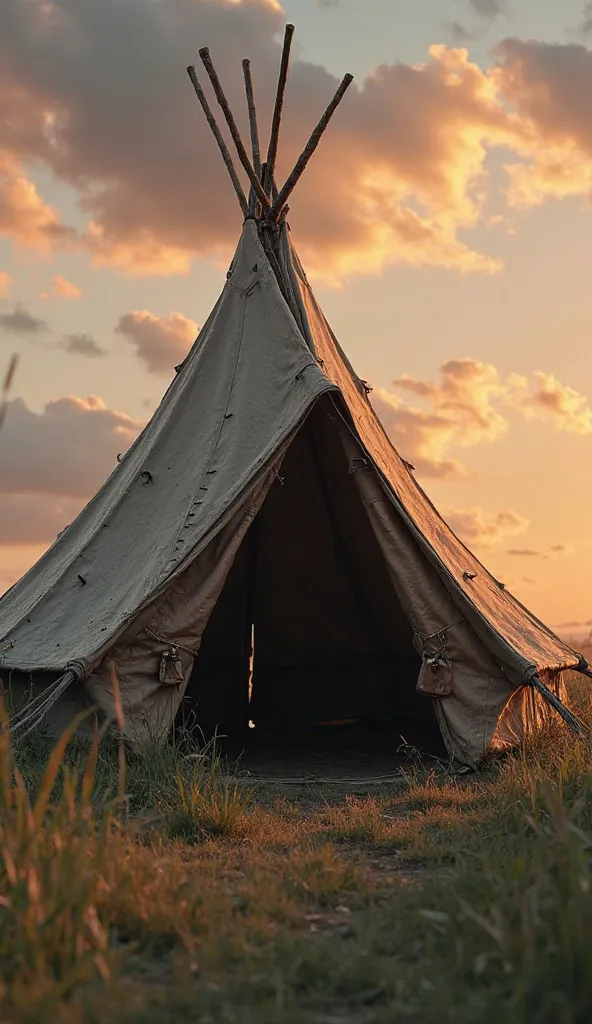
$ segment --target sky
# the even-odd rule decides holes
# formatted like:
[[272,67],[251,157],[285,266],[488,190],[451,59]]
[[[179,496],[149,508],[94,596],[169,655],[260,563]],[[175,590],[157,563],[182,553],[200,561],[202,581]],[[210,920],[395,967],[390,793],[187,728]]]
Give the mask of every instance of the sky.
[[241,59],[250,56],[261,126],[269,124],[284,26],[290,20],[296,28],[278,162],[278,179],[285,177],[345,71],[356,77],[291,201],[291,233],[329,321],[361,377],[371,383],[373,403],[396,447],[416,468],[416,477],[461,538],[522,601],[563,635],[585,634],[592,627],[592,536],[589,528],[592,391],[590,267],[592,256],[592,3],[575,0],[245,0],[4,0],[0,6],[0,380],[13,352],[19,356],[0,439],[0,593],[21,576],[89,499],[151,414],[217,298],[240,230],[241,212],[184,70],[207,44],[246,134]]

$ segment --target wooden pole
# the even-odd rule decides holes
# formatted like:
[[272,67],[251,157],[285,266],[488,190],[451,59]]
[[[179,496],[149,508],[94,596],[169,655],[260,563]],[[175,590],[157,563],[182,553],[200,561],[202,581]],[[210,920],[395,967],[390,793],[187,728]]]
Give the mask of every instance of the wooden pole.
[[266,172],[263,184],[265,191],[269,194],[274,175],[283,106],[288,73],[291,45],[294,32],[294,25],[288,24],[286,26],[274,110],[266,163]]
[[15,376],[19,358],[17,354],[13,354],[10,359],[7,371],[4,380],[0,397],[0,428],[5,419],[11,387]]
[[261,165],[260,148],[257,118],[253,87],[250,66],[250,60],[244,59],[242,63],[248,107],[252,152],[254,172],[261,181]]
[[223,111],[240,160],[251,182],[253,189],[265,210],[269,209],[271,204],[255,172],[247,154],[231,110],[212,62],[209,49],[205,47],[199,50],[199,54],[213,87],[217,99]]
[[270,219],[277,220],[286,202],[297,183],[317,147],[324,132],[332,116],[353,79],[352,75],[346,74],[334,96],[310,137],[306,146],[289,176],[274,202],[268,215]]
[[227,168],[240,204],[244,217],[249,216],[249,207],[243,190],[234,167],[230,153],[222,136],[219,128],[210,108],[206,97],[198,80],[194,66],[188,66],[187,72],[193,85],[194,89],[202,107],[208,123],[217,142],[224,161]]

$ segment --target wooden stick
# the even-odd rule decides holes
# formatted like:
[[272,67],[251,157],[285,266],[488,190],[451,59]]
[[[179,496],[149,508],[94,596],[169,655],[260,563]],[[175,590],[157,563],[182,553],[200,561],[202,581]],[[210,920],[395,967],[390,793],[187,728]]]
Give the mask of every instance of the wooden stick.
[[194,66],[188,66],[187,71],[204,112],[208,123],[217,142],[231,179],[243,213],[246,218],[249,214],[249,208],[245,195],[234,167],[230,153],[222,136],[219,128],[210,108],[206,97],[198,80]]
[[269,218],[277,220],[286,202],[302,174],[317,147],[322,136],[334,112],[341,101],[346,91],[353,79],[353,75],[347,74],[343,79],[333,98],[324,113],[310,137],[308,142],[292,171],[278,195],[269,212]]
[[209,49],[205,47],[199,50],[199,55],[208,74],[218,101],[223,111],[240,160],[251,182],[255,193],[265,209],[269,209],[271,204],[257,176],[249,159],[236,124],[231,110],[212,62]]
[[261,165],[260,148],[255,101],[249,59],[244,59],[242,63],[245,85],[249,117],[253,162],[253,168],[259,180],[261,180]]
[[10,392],[16,371],[19,358],[17,354],[13,354],[9,362],[8,368],[5,376],[0,397],[0,428],[4,421],[6,414]]
[[294,25],[288,24],[286,26],[274,110],[266,163],[266,171],[264,183],[265,192],[269,194],[274,175],[277,153],[284,98],[288,73],[290,53],[294,29]]

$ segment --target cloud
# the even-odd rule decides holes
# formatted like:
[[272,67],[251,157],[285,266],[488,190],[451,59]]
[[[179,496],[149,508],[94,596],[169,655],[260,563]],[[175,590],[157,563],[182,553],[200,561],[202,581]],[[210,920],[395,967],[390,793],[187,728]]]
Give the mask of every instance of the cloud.
[[551,546],[548,550],[551,557],[558,556],[569,555],[574,552],[574,545],[562,543]]
[[[23,199],[11,201],[13,234],[36,245],[50,241],[89,248],[98,262],[109,262],[131,273],[185,273],[194,255],[226,257],[237,237],[238,211],[214,143],[183,72],[200,42],[208,43],[246,135],[241,59],[248,52],[254,67],[261,125],[268,124],[276,82],[283,14],[279,5],[257,0],[195,0],[191,3],[135,0],[78,3],[4,0],[0,10],[0,101],[6,111],[0,144],[10,156],[9,179],[22,182]],[[292,200],[301,246],[313,273],[335,282],[350,273],[375,273],[392,262],[451,266],[463,271],[495,272],[500,260],[475,251],[458,233],[477,224],[482,210],[487,146],[504,128],[507,118],[486,75],[461,52],[434,46],[425,64],[382,66],[350,90],[331,127],[331,142],[321,146]],[[278,178],[285,177],[338,81],[326,69],[294,58],[283,126]],[[75,192],[89,224],[77,236],[22,176],[22,166],[42,165]],[[109,78],[100,73],[109,52]]]
[[150,373],[171,372],[174,366],[182,361],[196,338],[199,328],[195,322],[179,312],[171,312],[168,317],[158,317],[146,310],[139,310],[122,315],[119,319],[115,331],[123,336],[135,347],[138,356]]
[[544,43],[531,40],[505,39],[495,50],[497,62],[490,75],[500,93],[520,114],[514,118],[514,136],[512,147],[522,159],[505,167],[509,180],[508,199],[511,207],[526,208],[540,204],[550,198],[560,199],[569,196],[588,195],[592,184],[592,52],[581,45]]
[[122,412],[108,407],[100,398],[93,396],[86,398],[66,396],[49,402],[41,413],[33,412],[20,398],[9,402],[3,429],[3,442],[0,446],[0,494],[9,495],[37,494],[73,498],[90,498],[114,467],[117,454],[126,450],[135,438],[143,425]]
[[480,17],[492,20],[502,15],[507,13],[507,6],[504,0],[469,0],[470,5],[474,12]]
[[65,278],[59,275],[55,275],[52,280],[52,284],[50,290],[40,294],[40,298],[44,299],[61,298],[77,298],[82,296],[82,291],[74,284]]
[[508,430],[508,420],[495,408],[493,401],[504,395],[504,387],[496,367],[470,358],[448,360],[441,368],[439,381],[427,381],[405,375],[393,381],[394,387],[423,400],[432,407],[428,410],[410,405],[391,392],[378,387],[372,396],[372,403],[387,432],[397,447],[412,461],[419,473],[433,478],[451,478],[463,476],[465,472],[458,460],[447,457],[452,446],[469,447],[484,441],[495,441]]
[[[275,89],[284,15],[279,4],[263,0],[101,1],[3,0],[0,13],[0,230],[33,247],[86,247],[97,264],[110,264],[135,275],[187,273],[195,255],[225,260],[235,243],[240,218],[229,181],[183,70],[200,43],[208,43],[243,132],[247,136],[241,58],[247,53],[252,59],[262,131],[268,123]],[[553,196],[587,195],[592,187],[591,135],[592,55],[585,47],[507,40],[497,48],[493,67],[485,70],[470,60],[466,50],[434,45],[424,63],[382,65],[352,86],[291,201],[297,242],[313,276],[337,285],[350,274],[377,273],[390,264],[446,266],[465,272],[494,273],[501,260],[474,248],[469,231],[488,220],[489,152],[497,146],[512,154],[507,166],[509,205],[526,208]],[[327,70],[294,55],[282,129],[278,180],[286,176],[337,81]],[[58,212],[40,196],[27,174],[30,167],[41,167],[73,191],[87,224],[77,232],[63,223]],[[472,8],[482,22],[506,11],[500,0],[472,0]],[[108,52],[109,76],[101,73]]]
[[59,346],[71,354],[82,355],[88,357],[101,357],[106,354],[105,350],[100,346],[91,335],[84,333],[71,333],[64,336]]
[[13,280],[10,274],[6,272],[0,271],[0,298],[6,297],[9,293],[13,282]]
[[470,546],[488,547],[496,544],[504,540],[509,536],[525,532],[530,526],[530,521],[512,510],[507,510],[496,513],[489,513],[479,508],[460,509],[454,508],[443,509],[443,517],[460,539]]
[[592,32],[592,2],[587,2],[582,12],[581,19],[578,30],[581,35],[586,36]]
[[[47,254],[57,242],[64,244],[73,238],[74,233],[71,228],[64,226],[57,211],[43,200],[39,194],[35,184],[22,173],[19,161],[16,155],[3,150],[3,132],[0,128],[0,234],[11,238],[18,244]],[[7,108],[10,103],[10,95],[4,99]],[[0,123],[3,113],[2,104],[0,100]],[[2,22],[2,12],[0,12],[0,26]],[[2,75],[0,71],[0,85],[2,82]],[[22,116],[26,117],[25,109]]]
[[[66,396],[48,403],[41,413],[34,412],[20,399],[10,401],[3,429],[3,442],[0,448],[0,548],[48,544],[70,523],[115,467],[118,452],[126,451],[144,425],[119,411],[108,407],[100,398]],[[19,573],[11,573],[10,584]]]
[[571,387],[558,381],[554,374],[538,371],[534,373],[535,383],[529,387],[528,382],[516,375],[513,379],[515,391],[508,401],[522,412],[527,419],[542,419],[553,423],[556,429],[574,433],[585,434],[592,433],[592,409],[586,397]]
[[453,42],[457,45],[464,45],[474,40],[476,36],[474,32],[470,30],[458,21],[452,21],[442,22],[442,26]]
[[451,456],[451,449],[472,447],[483,442],[493,442],[504,436],[510,427],[509,412],[518,413],[528,420],[540,420],[552,424],[557,430],[586,434],[592,432],[592,410],[587,398],[568,385],[563,384],[551,373],[535,371],[532,382],[513,372],[503,379],[495,366],[469,358],[447,360],[440,369],[440,380],[432,381],[404,375],[392,381],[392,387],[422,401],[423,407],[411,404],[389,389],[377,387],[372,395],[372,403],[393,443],[423,476],[443,479],[461,478],[466,472],[462,464]]
[[469,5],[473,12],[481,20],[480,29],[470,30],[457,20],[450,22],[444,22],[442,26],[456,45],[464,45],[477,39],[483,34],[484,21],[486,29],[498,17],[508,13],[507,4],[502,0],[469,0]]
[[21,304],[17,303],[12,313],[0,315],[0,328],[9,333],[25,336],[35,337],[49,331],[49,326],[46,321],[35,317]]
[[85,504],[85,498],[53,497],[49,499],[47,495],[25,494],[0,494],[0,547],[36,544],[48,544],[54,541],[59,533],[75,518]]
[[530,548],[512,548],[505,553],[513,557],[530,558],[538,558],[547,559],[566,556],[574,553],[574,546],[569,544],[562,543],[554,545],[546,549]]

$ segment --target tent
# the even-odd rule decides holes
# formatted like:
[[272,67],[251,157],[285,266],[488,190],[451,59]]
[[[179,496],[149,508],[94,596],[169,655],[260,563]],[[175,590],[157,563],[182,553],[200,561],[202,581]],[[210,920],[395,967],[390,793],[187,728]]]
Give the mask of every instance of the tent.
[[363,719],[423,723],[435,720],[451,757],[474,766],[489,752],[516,744],[554,708],[576,729],[581,727],[567,706],[562,674],[568,668],[590,673],[586,661],[540,622],[487,571],[446,525],[385,433],[370,403],[367,386],[355,373],[323,315],[298,258],[286,220],[286,202],[352,77],[346,76],[285,185],[278,191],[273,178],[291,35],[287,28],[267,160],[262,166],[249,63],[244,61],[253,157],[248,156],[207,50],[199,51],[251,185],[248,199],[193,67],[187,69],[232,178],[245,220],[240,239],[219,300],[147,426],[91,501],[29,572],[0,599],[0,673],[21,700],[10,723],[17,737],[49,720],[57,729],[78,709],[91,705],[113,719],[116,681],[121,689],[127,739],[136,747],[166,737],[182,703],[192,705],[202,726],[230,731],[289,723]]

